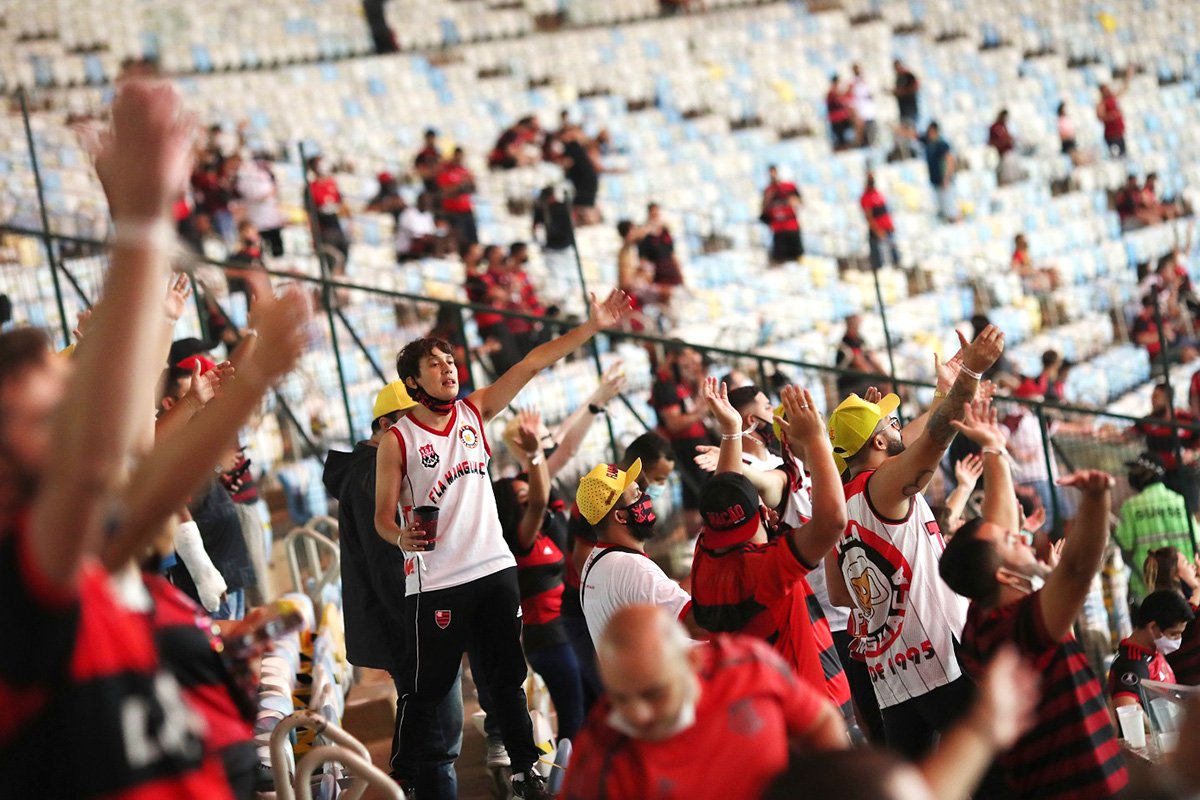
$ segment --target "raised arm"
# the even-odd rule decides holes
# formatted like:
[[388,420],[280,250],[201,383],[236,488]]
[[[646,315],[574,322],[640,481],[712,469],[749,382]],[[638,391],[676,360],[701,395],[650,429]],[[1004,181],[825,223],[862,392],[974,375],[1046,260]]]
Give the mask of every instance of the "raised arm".
[[904,517],[913,496],[923,491],[934,474],[940,460],[955,435],[952,420],[961,419],[965,406],[974,399],[980,375],[996,362],[1003,350],[1005,336],[997,327],[990,325],[964,350],[962,367],[947,397],[930,416],[924,432],[916,441],[909,443],[903,452],[884,461],[871,478],[867,487],[872,502],[885,517],[896,518]]
[[983,461],[980,455],[968,454],[963,458],[954,464],[954,471],[957,485],[946,500],[947,518],[953,520],[962,517],[967,502],[974,491],[983,472]]
[[51,436],[51,451],[56,454],[55,468],[46,472],[31,510],[29,548],[42,574],[55,586],[73,587],[83,555],[100,549],[103,513],[124,471],[136,436],[143,432],[152,409],[147,404],[161,368],[155,357],[164,325],[162,294],[169,267],[166,249],[171,228],[169,204],[188,174],[191,128],[173,87],[134,80],[121,86],[112,105],[112,135],[96,148],[95,165],[108,197],[117,233],[102,298],[92,316],[87,340],[77,348],[67,396],[88,399],[84,402],[63,402]]
[[789,385],[782,392],[782,399],[787,419],[776,416],[776,421],[787,436],[788,445],[795,449],[812,477],[812,516],[810,520],[790,533],[795,550],[806,564],[818,567],[846,530],[847,520],[844,491],[833,456],[825,422],[808,391]]
[[545,459],[541,452],[538,434],[541,424],[540,414],[531,410],[521,410],[519,417],[520,422],[517,434],[517,444],[524,450],[528,457],[528,497],[526,509],[518,526],[517,541],[521,552],[527,552],[531,547],[542,525],[550,494],[550,478]]
[[578,451],[580,445],[590,429],[596,417],[591,410],[592,406],[602,408],[626,386],[622,363],[617,362],[604,372],[596,389],[584,404],[579,407],[558,426],[555,436],[558,445],[554,452],[546,459],[546,467],[552,480]]
[[495,383],[480,389],[470,395],[468,399],[478,408],[485,422],[493,418],[512,401],[515,396],[534,376],[584,345],[598,332],[618,325],[631,310],[630,298],[619,290],[614,290],[604,302],[600,302],[593,293],[589,321],[556,338],[537,347],[497,379]]
[[[963,352],[968,345],[961,332],[956,329],[955,332],[960,342],[960,348],[948,361],[942,363],[936,351],[933,355],[936,380],[934,398],[926,411],[909,422],[902,430],[902,439],[907,442],[916,441],[925,431],[930,417],[942,404],[952,388],[961,370]],[[878,402],[867,397],[870,402]]]
[[1085,470],[1073,474],[1058,481],[1058,485],[1074,487],[1082,493],[1076,520],[1064,544],[1059,564],[1048,576],[1042,593],[1041,608],[1047,632],[1057,641],[1070,631],[1089,591],[1094,577],[1100,568],[1108,538],[1113,478],[1103,471]]
[[702,388],[702,396],[717,422],[721,436],[721,445],[716,470],[717,474],[728,472],[742,473],[742,438],[741,417],[729,402],[727,388],[725,384],[712,377],[707,377]]
[[1036,708],[1040,698],[1038,674],[1031,664],[1023,663],[1013,647],[1005,646],[994,657],[980,683],[976,699],[966,717],[947,732],[936,750],[918,765],[936,800],[967,800],[975,790],[995,756],[1011,747],[1024,732],[1030,729],[1036,720]]
[[119,566],[140,551],[171,513],[212,476],[212,469],[235,439],[239,429],[258,406],[268,389],[296,365],[307,343],[311,311],[309,297],[298,287],[293,287],[276,299],[261,299],[256,319],[261,345],[239,370],[239,375],[205,411],[177,435],[157,445],[136,469],[125,496],[125,514],[117,531],[104,551],[104,562],[110,569]]
[[950,421],[954,429],[981,447],[985,490],[982,508],[983,519],[1009,532],[1016,532],[1020,527],[1020,521],[1015,500],[1015,490],[1010,467],[1004,448],[1006,436],[997,422],[997,413],[987,401],[977,401],[966,406],[962,420]]

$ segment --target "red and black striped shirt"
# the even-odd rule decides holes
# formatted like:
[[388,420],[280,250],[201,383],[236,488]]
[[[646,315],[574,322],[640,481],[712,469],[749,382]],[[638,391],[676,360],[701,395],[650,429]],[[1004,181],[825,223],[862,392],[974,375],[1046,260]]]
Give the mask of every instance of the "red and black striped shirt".
[[817,600],[804,576],[814,568],[804,563],[786,535],[764,544],[746,543],[723,553],[716,553],[697,545],[692,572],[693,615],[699,626],[716,633],[740,633],[763,639],[772,644],[801,678],[811,685],[821,688],[844,714],[849,712],[850,694],[848,682],[833,644],[830,629]]
[[1009,771],[1009,780],[1019,797],[1061,800],[1098,800],[1115,796],[1129,781],[1101,686],[1081,646],[1070,633],[1060,641],[1054,640],[1046,629],[1041,608],[1040,591],[998,608],[984,609],[973,603],[969,609],[959,654],[962,665],[975,679],[981,676],[987,662],[1004,643],[1014,643],[1042,677],[1042,701],[1038,704],[1036,725],[998,760]]
[[185,703],[176,680],[161,668],[149,620],[121,606],[112,591],[107,573],[94,561],[81,567],[76,592],[50,583],[33,560],[23,528],[0,532],[0,606],[5,612],[5,644],[0,650],[0,771],[4,796],[94,798],[109,800],[173,800],[180,797],[227,798],[231,796],[219,760],[204,757],[201,721]]
[[529,549],[522,552],[510,541],[517,564],[517,576],[520,593],[523,622],[523,641],[526,652],[541,650],[565,642],[566,636],[561,620],[566,562],[562,549],[554,539],[539,530]]

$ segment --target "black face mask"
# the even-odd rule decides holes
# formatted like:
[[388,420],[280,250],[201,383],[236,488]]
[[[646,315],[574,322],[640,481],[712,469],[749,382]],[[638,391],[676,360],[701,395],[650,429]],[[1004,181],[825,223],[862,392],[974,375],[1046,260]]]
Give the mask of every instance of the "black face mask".
[[450,412],[454,406],[455,400],[446,401],[433,397],[418,384],[413,388],[409,389],[409,393],[412,399],[436,414],[446,414]]
[[758,420],[755,432],[769,451],[778,455],[782,448],[782,444],[776,435],[774,430],[773,423],[760,420]]
[[640,541],[645,541],[653,537],[654,527],[657,518],[652,507],[652,502],[649,496],[643,491],[634,502],[622,508],[628,513],[628,520],[627,525],[634,537]]

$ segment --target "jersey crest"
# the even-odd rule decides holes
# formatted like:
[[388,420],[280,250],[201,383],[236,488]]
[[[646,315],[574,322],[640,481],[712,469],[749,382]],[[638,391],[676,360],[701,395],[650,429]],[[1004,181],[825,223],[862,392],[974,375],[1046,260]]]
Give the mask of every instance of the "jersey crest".
[[849,521],[847,537],[842,543],[839,560],[847,586],[851,589],[857,612],[851,624],[854,637],[852,648],[857,654],[875,657],[884,654],[899,637],[903,629],[912,579],[911,567],[901,552],[890,543],[854,521]]
[[436,452],[432,444],[424,444],[419,449],[419,454],[422,465],[430,469],[436,468],[440,462],[440,458]]

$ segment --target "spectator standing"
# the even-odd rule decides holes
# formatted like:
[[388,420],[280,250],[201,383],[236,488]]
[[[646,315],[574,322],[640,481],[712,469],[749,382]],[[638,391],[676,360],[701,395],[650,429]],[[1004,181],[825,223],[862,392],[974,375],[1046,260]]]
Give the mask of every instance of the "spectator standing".
[[405,207],[399,214],[396,225],[395,242],[397,261],[402,262],[432,255],[439,255],[443,239],[437,222],[432,212],[432,196],[423,190],[418,196],[415,206]]
[[798,259],[804,255],[804,250],[798,213],[802,201],[799,191],[794,183],[780,180],[776,166],[771,165],[768,172],[770,181],[763,191],[760,219],[768,225],[772,234],[772,242],[770,250],[770,260],[772,264],[779,264]]
[[229,257],[230,265],[238,265],[237,269],[228,269],[225,273],[230,294],[237,292],[244,295],[248,301],[253,299],[253,282],[247,280],[247,272],[265,273],[266,268],[263,259],[262,243],[259,232],[250,220],[245,220],[238,224],[239,249]]
[[306,207],[317,239],[326,247],[332,248],[340,254],[341,260],[333,266],[335,274],[340,275],[344,273],[350,245],[341,223],[341,217],[348,216],[349,210],[345,204],[336,180],[328,171],[321,156],[312,156],[308,162],[309,183],[305,193]]
[[[537,348],[493,383],[460,400],[458,374],[450,343],[426,338],[411,341],[397,357],[397,371],[418,406],[389,429],[377,452],[376,533],[405,552],[406,636],[399,757],[394,771],[423,798],[438,797],[430,770],[450,757],[430,737],[436,708],[452,685],[463,654],[468,648],[480,656],[479,662],[513,770],[512,791],[519,798],[548,798],[543,779],[531,768],[538,758],[522,685],[528,672],[520,645],[520,600],[515,560],[504,540],[488,471],[491,452],[484,427],[533,377],[587,343],[595,333],[617,325],[628,311],[628,299],[615,290],[603,303],[593,297],[589,321]],[[427,536],[423,527],[413,525],[417,507],[438,507],[437,536]]]
[[531,236],[536,239],[538,227],[542,227],[545,237],[542,247],[547,251],[559,252],[569,249],[573,242],[572,223],[568,206],[556,193],[553,186],[546,186],[541,192],[534,207]]
[[437,178],[442,166],[442,156],[437,144],[437,130],[430,128],[424,132],[423,146],[414,158],[414,170],[422,182],[426,191],[436,195],[439,190]]
[[368,203],[366,207],[367,211],[377,213],[386,213],[391,215],[394,223],[398,222],[401,214],[407,206],[399,191],[399,184],[391,173],[384,171],[377,174],[378,189],[376,193]]
[[868,172],[864,189],[860,202],[868,227],[869,257],[873,269],[877,270],[883,267],[886,255],[891,265],[898,268],[901,264],[899,252],[895,239],[895,227],[887,205],[886,199],[877,187],[875,176],[872,172]]
[[1096,108],[1097,117],[1103,125],[1103,135],[1106,147],[1110,155],[1124,158],[1126,154],[1125,131],[1125,120],[1119,101],[1127,89],[1132,68],[1131,66],[1124,75],[1120,89],[1114,91],[1110,84],[1101,84],[1099,88],[1100,98]]
[[[786,664],[763,642],[744,637],[723,636],[698,644],[690,643],[683,629],[661,608],[637,604],[617,612],[597,645],[598,662],[607,693],[580,736],[564,785],[562,800],[666,800],[677,797],[758,797],[771,779],[786,767],[790,744],[805,752],[845,749],[849,742],[838,714],[820,691],[798,680]],[[729,757],[732,742],[737,742],[737,758]]]
[[879,377],[874,378],[839,374],[836,379],[838,394],[843,397],[852,393],[865,393],[866,387],[876,383],[887,374],[877,357],[868,347],[866,341],[860,333],[861,315],[852,314],[845,318],[845,332],[839,344],[835,359],[834,366],[840,369],[871,373]]
[[258,231],[263,241],[267,243],[272,256],[278,258],[284,254],[282,231],[286,221],[278,199],[278,185],[267,160],[253,158],[240,159],[235,178],[236,194],[245,209],[246,218]]
[[713,438],[706,424],[708,409],[699,399],[705,372],[702,356],[691,347],[681,344],[669,347],[665,355],[665,363],[657,375],[651,391],[651,403],[657,414],[659,428],[670,442],[677,458],[682,480],[682,497],[687,531],[690,536],[699,530],[701,520],[698,510],[700,488],[705,479],[705,473],[694,462],[699,446],[713,444]]
[[635,310],[639,310],[658,299],[653,282],[653,266],[641,257],[639,248],[644,232],[628,220],[621,220],[617,225],[617,231],[622,243],[617,255],[618,277],[618,287],[632,297],[635,303]]
[[[853,101],[851,90],[844,88],[838,74],[834,73],[831,77],[830,85],[825,98],[828,121],[831,129],[832,145],[835,150],[841,150],[851,145],[852,141],[857,142],[860,137],[859,130],[859,122],[852,105]],[[850,139],[852,133],[855,139]]]
[[[403,681],[400,676],[406,647],[404,633],[405,603],[397,589],[405,580],[403,552],[374,534],[377,450],[388,429],[416,406],[399,380],[386,385],[375,398],[371,438],[356,444],[353,452],[328,451],[322,480],[330,495],[338,500],[338,522],[347,660],[358,667],[386,670],[397,687],[397,714],[389,763],[394,770],[399,747],[399,727]],[[451,757],[435,768],[440,793],[453,798],[458,788],[453,764],[461,749],[462,693],[458,678],[437,707],[431,735],[445,740],[440,744]]]
[[1045,398],[1054,402],[1061,403],[1065,401],[1065,377],[1069,366],[1060,353],[1054,350],[1046,350],[1042,356],[1042,369],[1037,379],[1037,383]]
[[683,285],[683,277],[674,249],[674,241],[658,204],[653,202],[647,205],[647,220],[642,229],[643,235],[638,244],[639,254],[654,266],[654,284],[660,287],[665,301],[669,300],[670,294],[674,288]]
[[920,83],[917,77],[900,59],[894,60],[895,83],[893,92],[897,100],[900,134],[899,142],[911,158],[918,155],[913,145],[907,144],[917,139],[917,128],[919,116],[919,103]]
[[874,145],[876,132],[877,106],[873,90],[863,75],[861,67],[858,63],[853,63],[852,68],[853,78],[850,89],[852,108],[861,127],[859,146],[870,147]]
[[875,404],[851,395],[830,415],[829,430],[835,458],[844,471],[849,525],[828,564],[830,597],[834,603],[851,607],[852,655],[861,656],[871,673],[882,716],[888,746],[914,759],[930,751],[936,738],[962,710],[971,686],[961,671],[955,651],[968,605],[937,579],[938,560],[945,545],[931,509],[921,493],[955,435],[955,425],[977,391],[979,376],[998,359],[1003,349],[1003,333],[990,326],[951,362],[960,367],[946,398],[935,398],[919,435],[907,444],[892,413],[900,399],[891,393]]
[[566,178],[570,181],[574,190],[572,205],[576,225],[582,226],[600,223],[600,215],[596,205],[601,164],[595,145],[578,125],[569,125],[560,136],[562,151],[560,158]]
[[465,165],[465,153],[460,147],[455,149],[453,156],[449,161],[443,163],[436,176],[436,183],[441,202],[441,209],[458,245],[474,243],[478,241],[478,236],[472,197],[475,190],[474,177]]
[[1177,549],[1190,562],[1194,554],[1192,536],[1189,528],[1187,507],[1183,497],[1164,483],[1167,474],[1162,457],[1152,452],[1144,452],[1134,461],[1127,462],[1129,484],[1135,493],[1122,504],[1113,537],[1130,568],[1129,597],[1132,602],[1137,602],[1153,589],[1143,581],[1142,566],[1151,552],[1168,546]]
[[1052,570],[1039,562],[1027,539],[1020,532],[1020,518],[1002,448],[1002,435],[967,419],[978,441],[985,442],[985,507],[983,516],[962,526],[947,546],[939,567],[941,576],[953,590],[972,600],[961,642],[961,658],[970,675],[981,675],[982,665],[1001,648],[1012,643],[1039,668],[1047,695],[1037,707],[1037,724],[998,760],[1007,773],[1011,789],[1007,797],[1098,800],[1116,797],[1129,781],[1099,681],[1072,630],[1101,564],[1107,540],[1112,478],[1098,471],[1076,473],[1063,481],[1082,492],[1078,521],[1063,547],[1058,567]]
[[957,167],[957,161],[951,145],[941,137],[938,123],[931,121],[922,140],[924,145],[929,177],[936,199],[939,218],[947,222],[957,222],[959,215],[954,187],[954,180]]
[[[1031,490],[1038,496],[1046,513],[1045,524],[1050,531],[1058,529],[1060,521],[1055,512],[1064,520],[1072,516],[1066,493],[1056,491],[1057,469],[1053,458],[1048,459],[1046,443],[1038,417],[1024,404],[1014,403],[1003,420],[1007,449],[1013,460],[1013,479],[1019,488]],[[1025,379],[1013,393],[1014,398],[1039,403],[1045,399],[1035,379]],[[1054,437],[1056,425],[1051,420],[1046,428],[1047,437]]]
[[1016,141],[1008,127],[1008,109],[1001,109],[995,120],[989,128],[988,144],[996,150],[999,160],[997,171],[998,185],[1005,185],[1021,180],[1024,176],[1019,160]]
[[[541,317],[545,315],[546,311],[539,298],[532,282],[523,268],[528,259],[528,246],[523,242],[514,242],[510,247],[508,258],[504,260],[502,270],[496,276],[497,286],[507,293],[506,306],[508,310]],[[540,344],[545,332],[541,325],[524,318],[508,317],[505,322],[515,342],[519,353],[523,356]]]
[[1165,657],[1179,650],[1185,629],[1194,620],[1194,614],[1186,599],[1177,591],[1168,589],[1152,592],[1142,600],[1136,611],[1134,631],[1120,642],[1116,657],[1109,670],[1107,687],[1114,713],[1123,706],[1139,704],[1146,715],[1152,715],[1152,709],[1141,685],[1142,680],[1153,680],[1161,683],[1176,684],[1176,675]]

